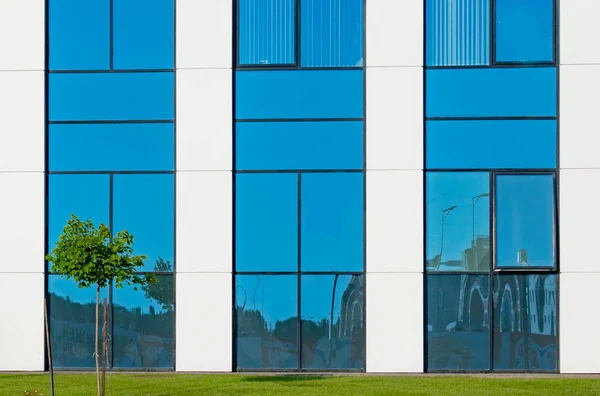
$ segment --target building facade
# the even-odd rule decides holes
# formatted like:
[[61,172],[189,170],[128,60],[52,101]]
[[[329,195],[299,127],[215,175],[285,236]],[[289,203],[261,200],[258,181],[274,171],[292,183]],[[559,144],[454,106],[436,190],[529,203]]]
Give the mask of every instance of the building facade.
[[135,252],[148,256],[140,273],[154,272],[160,282],[148,290],[108,287],[100,293],[108,300],[109,370],[202,371],[513,372],[600,373],[600,341],[594,336],[600,324],[595,289],[600,282],[600,271],[582,248],[593,245],[600,216],[594,208],[600,196],[600,161],[596,154],[595,92],[600,86],[600,50],[593,44],[600,31],[594,22],[600,5],[590,0],[7,0],[0,3],[0,87],[0,188],[3,192],[0,214],[4,256],[0,276],[0,370],[43,370],[48,368],[43,316],[46,303],[53,367],[66,370],[93,369],[95,290],[80,289],[45,262],[70,214],[107,225],[114,234],[126,228],[135,236]]

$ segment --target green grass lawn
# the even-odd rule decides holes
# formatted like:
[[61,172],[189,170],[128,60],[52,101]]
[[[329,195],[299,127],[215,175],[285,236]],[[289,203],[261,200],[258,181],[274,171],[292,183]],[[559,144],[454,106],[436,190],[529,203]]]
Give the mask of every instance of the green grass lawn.
[[[491,376],[435,376],[431,375],[411,376],[343,376],[243,375],[136,374],[113,373],[107,375],[107,395],[129,396],[200,395],[338,395],[513,395],[538,395],[542,396],[561,395],[600,395],[600,378],[566,378],[557,376],[537,378],[518,378]],[[0,374],[0,395],[21,396],[25,390],[35,390],[49,396],[49,376],[41,374]],[[56,396],[95,396],[95,374],[56,374],[55,379],[56,386],[55,391]]]

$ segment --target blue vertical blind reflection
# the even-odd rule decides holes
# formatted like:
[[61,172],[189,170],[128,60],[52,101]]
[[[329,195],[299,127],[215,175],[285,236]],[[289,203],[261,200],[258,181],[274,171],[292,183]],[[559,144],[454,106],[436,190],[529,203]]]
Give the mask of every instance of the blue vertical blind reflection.
[[490,0],[427,0],[426,7],[426,66],[452,66],[485,65],[490,64]]
[[301,0],[301,65],[308,67],[359,67],[363,65],[363,49],[364,45],[363,32],[363,0]]
[[239,38],[239,64],[244,65],[275,64],[293,64],[295,60],[295,0],[239,0],[238,30]]

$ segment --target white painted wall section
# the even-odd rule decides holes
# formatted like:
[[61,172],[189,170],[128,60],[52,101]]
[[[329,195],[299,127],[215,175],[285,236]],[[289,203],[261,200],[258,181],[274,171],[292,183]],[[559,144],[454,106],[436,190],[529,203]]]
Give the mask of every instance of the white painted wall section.
[[0,5],[0,54],[0,71],[44,71],[45,43],[45,0],[1,0]]

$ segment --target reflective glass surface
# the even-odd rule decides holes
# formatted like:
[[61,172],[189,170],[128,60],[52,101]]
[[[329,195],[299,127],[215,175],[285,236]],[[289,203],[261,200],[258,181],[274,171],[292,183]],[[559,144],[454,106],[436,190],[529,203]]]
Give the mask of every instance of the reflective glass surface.
[[555,239],[554,177],[550,175],[497,175],[496,180],[496,264],[497,268],[510,267],[554,267]]
[[311,369],[362,369],[365,365],[364,300],[363,277],[356,275],[303,275],[301,279],[302,347],[302,368]]
[[489,275],[427,275],[427,370],[447,370],[456,371],[479,370],[488,370],[490,365],[490,327],[488,311],[490,306],[489,281]]
[[243,369],[298,369],[298,279],[296,275],[237,275],[236,280],[236,330],[237,358],[236,367]]
[[489,172],[427,172],[426,179],[426,247],[427,271],[470,271],[485,272],[489,270],[490,264],[490,201]]

